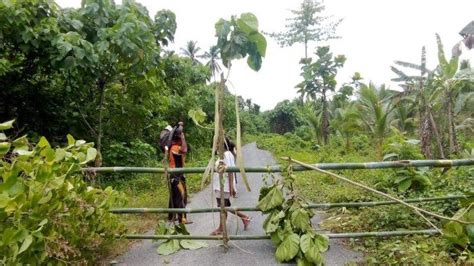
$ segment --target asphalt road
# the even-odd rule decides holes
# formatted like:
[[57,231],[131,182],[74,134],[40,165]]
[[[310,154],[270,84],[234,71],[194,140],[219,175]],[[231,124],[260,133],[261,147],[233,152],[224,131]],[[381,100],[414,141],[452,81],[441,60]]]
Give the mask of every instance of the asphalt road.
[[[270,240],[244,240],[230,242],[231,248],[225,253],[220,241],[207,241],[209,247],[196,250],[182,250],[169,256],[158,255],[156,251],[157,245],[150,240],[145,240],[136,244],[126,253],[115,259],[121,265],[237,265],[241,266],[248,265],[279,265],[274,256],[275,249]],[[252,191],[247,193],[242,181],[238,183],[238,198],[232,200],[232,206],[256,206],[259,190],[263,183],[262,174],[256,173],[248,175]],[[363,255],[347,249],[338,240],[331,240],[329,250],[324,254],[326,265],[341,265],[359,260]],[[192,235],[209,235],[217,226],[219,222],[219,213],[189,214],[189,218],[195,223],[186,226]],[[242,222],[233,215],[229,215],[227,223],[230,234],[251,235],[263,235],[262,223],[266,217],[257,212],[248,213],[253,219],[248,231],[243,231]],[[243,147],[243,153],[247,166],[259,166],[274,165],[275,161],[269,152],[257,149],[255,142]],[[207,188],[193,196],[188,208],[216,207],[215,199],[211,197],[211,188]],[[313,219],[313,226],[317,226],[322,217],[317,214]]]

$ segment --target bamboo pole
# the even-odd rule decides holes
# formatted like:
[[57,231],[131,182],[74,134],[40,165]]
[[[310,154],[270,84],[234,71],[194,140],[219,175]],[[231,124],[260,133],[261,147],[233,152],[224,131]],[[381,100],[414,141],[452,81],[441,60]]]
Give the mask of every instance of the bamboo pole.
[[437,214],[438,213],[431,212],[408,203],[396,197],[382,192],[347,178],[337,174],[327,171],[319,169],[318,168],[300,161],[290,158],[286,157],[282,158],[289,161],[311,169],[315,170],[319,172],[333,177],[363,189],[374,193],[386,198],[396,201],[405,206],[411,209],[421,217],[429,224],[436,229],[441,233],[441,232],[432,222],[427,219],[424,215],[428,215],[435,218],[452,221],[458,222],[464,224],[473,224],[474,222],[470,222],[457,219]]
[[[325,163],[313,164],[310,166],[324,170],[345,170],[368,169],[404,168],[413,167],[453,167],[474,165],[474,159],[461,159],[459,160],[416,160],[372,162],[360,163]],[[97,167],[81,168],[85,172],[106,173],[164,173],[164,168],[140,167],[125,167],[119,166],[117,167]],[[285,167],[278,165],[272,165],[274,166],[260,167],[245,167],[245,171],[251,173],[282,172]],[[176,168],[167,170],[170,173],[204,173],[206,168],[207,167],[188,167],[186,168]],[[293,171],[310,171],[315,169],[313,169],[297,165],[293,167]],[[240,171],[238,167],[227,167],[225,172],[238,172]]]
[[[228,252],[228,241],[229,241],[226,222],[227,220],[227,213],[225,210],[224,185],[224,178],[229,178],[225,174],[225,167],[220,164],[218,169],[220,184],[220,220],[220,225],[219,227],[222,231],[224,252]],[[225,150],[224,145],[225,139],[224,135],[223,120],[224,112],[223,114],[224,95],[225,81],[223,73],[221,73],[221,81],[218,90],[219,96],[219,100],[216,104],[218,105],[219,116],[218,124],[218,151],[219,159],[223,161]]]
[[[436,230],[432,229],[428,229],[426,230],[408,230],[392,231],[370,232],[330,233],[322,234],[332,239],[343,238],[352,238],[375,237],[391,237],[396,236],[419,235],[436,235],[440,233]],[[181,240],[185,239],[198,240],[222,240],[223,236],[189,235],[148,235],[132,234],[128,234],[121,237],[128,239],[144,239],[163,240],[176,239]],[[228,238],[230,240],[263,240],[270,239],[270,236],[264,235],[229,235]]]
[[[218,208],[195,208],[197,209],[179,208],[172,209],[166,208],[115,208],[110,210],[111,213],[121,214],[144,213],[201,213],[218,212],[222,209]],[[326,209],[344,207],[370,207],[388,205],[401,204],[396,201],[373,201],[371,202],[350,202],[330,203],[326,203],[306,204],[302,206],[303,208],[316,209]],[[440,197],[422,198],[417,198],[407,199],[403,201],[410,203],[424,202],[441,201],[461,199],[470,198],[474,196],[458,195],[451,196]],[[224,209],[228,212],[245,211],[261,211],[255,207],[227,207]]]

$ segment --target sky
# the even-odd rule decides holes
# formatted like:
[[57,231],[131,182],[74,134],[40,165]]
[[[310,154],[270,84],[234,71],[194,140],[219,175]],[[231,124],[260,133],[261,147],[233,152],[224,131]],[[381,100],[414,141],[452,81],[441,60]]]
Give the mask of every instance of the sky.
[[[330,45],[334,55],[343,54],[348,58],[343,69],[339,71],[337,78],[339,85],[349,81],[354,72],[360,72],[365,82],[371,81],[377,84],[388,83],[392,89],[397,89],[397,85],[389,81],[396,76],[389,70],[395,59],[415,63],[420,63],[422,46],[426,46],[428,68],[434,68],[437,64],[437,51],[435,33],[440,34],[447,56],[450,56],[451,48],[462,39],[458,32],[474,18],[474,1],[469,0],[327,0],[323,2],[326,7],[325,14],[344,19],[336,32],[342,38],[325,43],[311,43],[308,50],[312,53],[317,45]],[[278,32],[284,29],[285,19],[291,16],[290,10],[297,9],[302,1],[294,0],[198,0],[136,0],[146,6],[152,18],[160,9],[168,9],[174,12],[177,18],[177,29],[174,42],[169,48],[178,52],[190,40],[196,41],[204,52],[217,42],[214,36],[214,25],[220,18],[229,19],[231,15],[239,15],[245,12],[252,12],[258,17],[260,30],[267,32]],[[261,110],[270,110],[279,102],[286,99],[292,99],[297,96],[295,85],[302,81],[299,61],[304,55],[304,46],[296,44],[291,47],[280,47],[272,38],[267,36],[267,51],[260,72],[252,71],[246,64],[246,60],[239,60],[233,64],[229,79],[234,86],[234,92],[261,106]],[[79,7],[82,0],[56,0],[61,7]],[[472,51],[463,55],[473,58]]]

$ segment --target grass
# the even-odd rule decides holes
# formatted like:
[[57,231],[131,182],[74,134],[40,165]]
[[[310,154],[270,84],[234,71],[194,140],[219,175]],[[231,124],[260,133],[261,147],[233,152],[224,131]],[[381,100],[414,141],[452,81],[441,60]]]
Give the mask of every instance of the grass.
[[[247,141],[256,141],[259,148],[271,151],[276,158],[289,157],[308,163],[333,162],[357,162],[378,161],[371,141],[365,136],[355,136],[353,140],[353,146],[347,150],[343,141],[334,136],[328,145],[320,147],[302,139],[295,135],[287,133],[283,135],[271,134],[247,137]],[[383,239],[368,239],[352,240],[348,242],[355,249],[365,253],[364,264],[444,264],[455,263],[443,237],[408,236]],[[398,190],[398,185],[396,181],[400,176],[400,170],[385,169],[377,170],[346,170],[334,172],[354,180],[360,182],[384,192],[403,198],[437,196],[467,192],[473,188],[472,169],[465,167],[442,173],[442,169],[434,169],[429,171],[428,175],[432,185],[423,189],[416,186],[404,192]],[[356,208],[349,209],[343,208],[334,209],[327,212],[328,218],[322,224],[322,228],[335,232],[384,231],[403,229],[419,229],[428,228],[424,221],[407,209],[397,205],[387,206]],[[327,176],[310,171],[305,172],[296,172],[296,188],[298,193],[310,202],[336,202],[381,200],[377,197]],[[450,216],[459,208],[458,202],[437,202],[421,205],[426,209]],[[413,157],[404,159],[416,159],[420,156],[416,147],[403,147],[403,153]],[[440,228],[443,223],[435,221]],[[281,159],[280,163],[285,164]]]
[[[111,185],[115,189],[124,193],[127,200],[126,207],[138,207],[159,208],[168,207],[168,187],[164,175],[160,174],[126,174],[128,175],[113,176],[114,180],[103,181],[102,186]],[[167,219],[167,214],[151,214],[119,214],[119,218],[126,228],[127,233],[145,233],[154,229],[160,220]],[[126,252],[133,244],[140,240],[134,240],[120,239],[103,251],[104,256],[100,260],[103,264],[107,264],[110,260]],[[190,197],[201,189],[201,174],[188,174],[186,177],[188,193]],[[205,151],[197,151],[187,158],[186,166],[202,166],[207,164],[206,154]],[[160,164],[153,162],[148,162],[147,166],[154,166],[158,167]]]

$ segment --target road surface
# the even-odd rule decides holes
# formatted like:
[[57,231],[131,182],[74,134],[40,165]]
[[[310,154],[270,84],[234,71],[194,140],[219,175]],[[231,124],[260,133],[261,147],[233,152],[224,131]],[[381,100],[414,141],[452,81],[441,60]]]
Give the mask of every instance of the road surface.
[[[157,244],[148,239],[136,244],[126,253],[114,260],[120,265],[237,265],[241,266],[248,265],[279,265],[274,256],[275,248],[270,240],[247,240],[231,241],[229,251],[225,254],[220,241],[207,241],[209,247],[196,250],[181,250],[174,254],[167,256],[158,255],[156,251]],[[247,192],[242,182],[238,182],[238,198],[232,200],[232,206],[255,206],[258,199],[259,190],[263,183],[262,174],[258,173],[249,173],[248,178],[253,191]],[[331,240],[329,250],[324,254],[326,265],[343,265],[349,262],[353,262],[361,259],[362,254],[350,250],[345,247],[337,240]],[[190,214],[189,218],[195,223],[186,226],[192,235],[209,235],[217,226],[219,222],[219,213],[201,213],[197,214]],[[258,212],[247,213],[253,218],[248,231],[243,231],[242,222],[233,215],[229,215],[227,225],[230,234],[253,235],[264,235],[262,224],[265,217]],[[258,149],[254,142],[243,147],[243,153],[247,166],[263,166],[275,164],[275,160],[269,152]],[[195,208],[216,207],[215,199],[211,197],[211,190],[209,186],[193,196],[188,208]],[[313,219],[313,226],[317,226],[322,217],[317,214]]]

